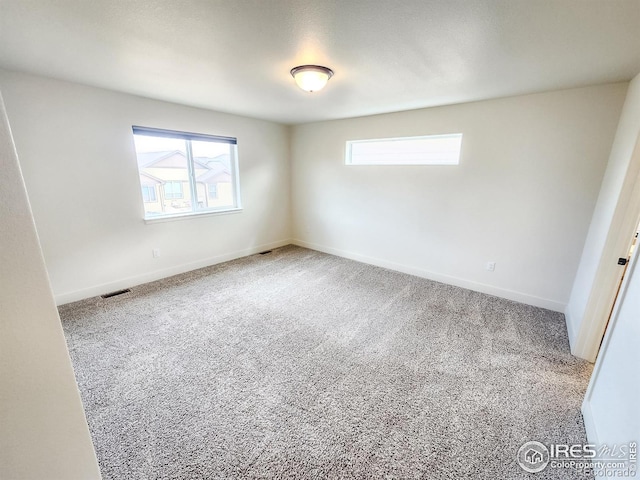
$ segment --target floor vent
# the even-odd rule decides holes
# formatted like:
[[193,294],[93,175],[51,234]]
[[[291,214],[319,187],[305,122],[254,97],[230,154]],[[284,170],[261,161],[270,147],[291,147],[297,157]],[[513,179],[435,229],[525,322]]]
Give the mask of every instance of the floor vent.
[[131,290],[129,289],[122,289],[124,290],[120,290],[101,295],[101,298],[105,299],[120,295],[122,294],[131,292]]
[[259,252],[260,255],[265,255],[273,252],[271,251],[273,250],[265,250],[267,251]]

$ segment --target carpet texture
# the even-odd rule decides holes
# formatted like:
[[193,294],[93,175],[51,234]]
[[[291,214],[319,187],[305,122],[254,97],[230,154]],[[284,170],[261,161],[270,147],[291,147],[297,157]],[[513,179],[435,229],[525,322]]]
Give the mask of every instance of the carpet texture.
[[527,474],[516,464],[516,451],[526,441],[577,443],[586,442],[580,407],[592,365],[570,356],[564,318],[561,314],[297,247],[290,246],[132,288],[133,292],[108,299],[94,298],[60,307],[61,318],[104,479],[323,478],[404,478],[454,479],[584,478],[576,472],[547,469],[539,474]]

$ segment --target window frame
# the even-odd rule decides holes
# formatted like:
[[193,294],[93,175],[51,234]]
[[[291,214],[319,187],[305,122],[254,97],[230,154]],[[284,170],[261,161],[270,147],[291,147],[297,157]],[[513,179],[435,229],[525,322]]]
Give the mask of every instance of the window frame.
[[[462,154],[462,145],[463,133],[449,133],[445,134],[421,135],[416,136],[394,137],[351,140],[346,140],[345,151],[345,165],[357,167],[360,166],[448,166],[455,166],[459,165]],[[360,162],[354,163],[352,153],[354,144],[364,144],[400,141],[422,140],[429,139],[439,139],[442,138],[459,138],[460,143],[460,147],[458,151],[457,161],[453,162],[432,161],[426,160],[418,162],[388,162],[384,163],[374,162],[366,163]]]
[[[188,185],[191,196],[191,211],[148,216],[144,209],[144,223],[153,223],[203,216],[237,213],[242,211],[238,161],[237,138],[215,135],[180,131],[140,126],[132,126],[133,135],[143,135],[155,137],[174,138],[185,140],[188,175]],[[233,205],[217,207],[201,208],[198,205],[196,170],[191,144],[191,140],[198,141],[205,141],[228,144],[233,146],[230,150],[229,167],[230,171],[233,197]],[[134,144],[134,150],[137,158],[138,152]],[[138,164],[138,174],[143,173]],[[182,189],[182,198],[184,198],[184,185]],[[150,203],[143,200],[142,205]],[[171,198],[170,200],[176,200],[176,198]]]

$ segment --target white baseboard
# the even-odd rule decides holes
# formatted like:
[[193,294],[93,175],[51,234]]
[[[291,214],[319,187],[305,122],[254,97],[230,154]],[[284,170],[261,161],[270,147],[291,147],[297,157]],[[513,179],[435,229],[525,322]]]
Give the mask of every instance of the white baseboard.
[[575,356],[575,349],[576,333],[574,329],[573,322],[573,318],[571,314],[568,305],[564,312],[567,330],[571,353]]
[[299,239],[293,239],[292,243],[299,246],[373,265],[444,283],[488,294],[522,303],[547,309],[558,312],[563,313],[566,307],[564,303],[527,294],[493,286],[448,275],[437,273],[414,267],[398,263],[362,255],[355,253],[304,241]]
[[104,294],[110,292],[135,286],[190,271],[243,257],[261,252],[262,251],[284,246],[292,243],[291,239],[286,239],[241,250],[215,256],[193,262],[144,273],[144,274],[133,276],[79,290],[55,295],[56,306]]
[[365,263],[472,290],[531,305],[559,312],[564,312],[566,305],[559,302],[489,285],[467,280],[414,267],[366,256],[296,239],[287,239],[260,245],[246,249],[219,255],[186,264],[179,265],[113,281],[79,290],[55,295],[56,304],[60,305],[88,298],[121,289],[128,288],[182,273],[251,255],[266,250],[292,244]]
[[592,444],[599,444],[598,436],[589,401],[585,399],[582,405],[582,414],[586,433],[588,442]]

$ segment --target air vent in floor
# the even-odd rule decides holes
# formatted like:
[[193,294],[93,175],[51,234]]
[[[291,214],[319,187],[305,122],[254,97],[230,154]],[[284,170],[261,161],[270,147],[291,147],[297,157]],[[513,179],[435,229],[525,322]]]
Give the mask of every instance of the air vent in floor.
[[105,299],[120,295],[126,293],[128,293],[132,290],[128,289],[122,289],[124,290],[120,290],[101,295],[101,298]]

